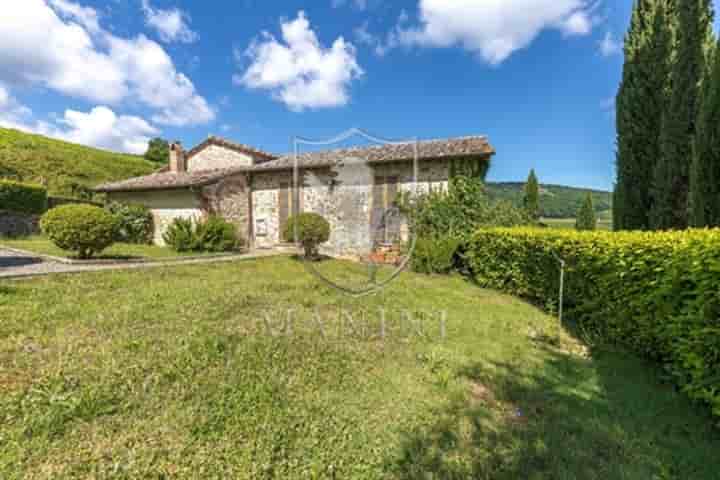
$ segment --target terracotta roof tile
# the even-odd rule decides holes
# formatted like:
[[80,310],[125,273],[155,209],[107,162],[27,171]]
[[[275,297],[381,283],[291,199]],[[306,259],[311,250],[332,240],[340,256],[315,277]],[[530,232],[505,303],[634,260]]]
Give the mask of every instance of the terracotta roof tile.
[[[99,192],[128,191],[140,191],[185,188],[211,184],[229,175],[246,172],[255,172],[285,170],[293,169],[294,163],[293,155],[287,155],[250,166],[212,170],[176,173],[165,171],[117,182],[104,184],[94,188]],[[414,143],[360,147],[303,153],[298,156],[300,168],[314,168],[331,166],[350,157],[360,157],[371,163],[380,163],[412,160],[414,156]],[[475,136],[449,139],[422,141],[418,143],[419,159],[429,160],[453,157],[466,157],[482,155],[491,156],[496,152],[485,137]]]
[[210,145],[215,145],[227,148],[234,151],[260,157],[262,161],[274,160],[277,156],[271,154],[247,145],[233,142],[217,136],[209,136],[206,140],[192,148],[192,149],[186,152],[187,159],[189,159],[196,154],[205,148]]

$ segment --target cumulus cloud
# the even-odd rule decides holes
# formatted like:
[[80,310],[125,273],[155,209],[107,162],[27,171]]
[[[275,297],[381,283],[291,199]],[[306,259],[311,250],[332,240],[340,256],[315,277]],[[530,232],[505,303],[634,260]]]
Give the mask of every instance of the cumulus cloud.
[[145,21],[148,26],[156,30],[161,40],[168,43],[172,42],[191,43],[197,40],[198,36],[196,32],[192,31],[189,26],[190,18],[188,14],[176,8],[164,10],[155,8],[151,5],[149,0],[142,0],[142,8],[145,15]]
[[282,102],[292,110],[299,111],[308,108],[322,108],[342,106],[349,102],[349,86],[353,80],[363,75],[363,71],[357,62],[355,47],[341,37],[337,38],[329,49],[321,45],[304,12],[299,11],[297,19],[281,23],[282,41],[277,40],[271,33],[263,32],[260,39],[256,39],[242,56],[250,58],[251,64],[243,74],[234,76],[234,82],[249,88],[269,90],[275,99]]
[[585,0],[436,0],[420,0],[419,8],[420,16],[418,25],[406,27],[399,25],[391,35],[397,45],[432,47],[448,47],[459,45],[476,54],[484,61],[493,65],[500,64],[516,51],[526,47],[545,29],[555,29],[567,36],[588,34],[593,26],[592,6]]
[[60,122],[55,136],[76,143],[131,153],[140,154],[145,152],[151,136],[157,135],[159,131],[142,118],[134,116],[118,115],[108,107],[98,106],[87,112],[82,112],[71,110],[66,111],[63,118]]
[[159,130],[140,117],[124,115],[118,115],[108,107],[98,106],[87,112],[66,110],[63,117],[50,122],[35,119],[31,110],[18,102],[10,95],[7,89],[0,85],[0,126],[39,134],[67,141],[111,150],[137,154],[145,153],[150,137],[160,134]]
[[616,40],[613,34],[609,30],[599,43],[599,50],[602,56],[609,57],[618,54],[622,53],[622,44]]
[[171,58],[160,45],[142,35],[132,38],[117,37],[97,25],[97,15],[93,9],[65,0],[24,0],[3,12],[3,20],[0,24],[0,80],[7,84],[40,85],[60,93],[104,104],[117,105],[123,101],[137,102],[156,110],[153,120],[158,123],[181,126],[207,123],[215,118],[215,113],[204,98],[197,93],[191,81],[176,69]]
[[32,113],[31,109],[23,105],[10,95],[10,93],[7,88],[0,84],[0,126],[3,126],[7,128],[17,128],[22,129],[24,122],[31,117]]

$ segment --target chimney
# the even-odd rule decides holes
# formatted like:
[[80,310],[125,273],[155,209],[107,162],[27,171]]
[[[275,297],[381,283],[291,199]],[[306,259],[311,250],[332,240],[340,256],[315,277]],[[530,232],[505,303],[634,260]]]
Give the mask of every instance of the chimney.
[[182,173],[187,171],[187,169],[185,153],[180,142],[175,142],[170,144],[169,159],[169,167],[171,172],[176,173]]

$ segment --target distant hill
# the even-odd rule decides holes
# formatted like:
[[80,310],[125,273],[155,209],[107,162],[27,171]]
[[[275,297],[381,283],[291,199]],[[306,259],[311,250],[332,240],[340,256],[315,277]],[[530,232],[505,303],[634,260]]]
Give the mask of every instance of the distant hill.
[[[598,213],[611,210],[611,192],[596,190],[556,185],[541,185],[540,194],[540,204],[543,217],[552,218],[574,218],[587,192],[591,192],[595,208]],[[489,196],[496,199],[507,200],[518,206],[522,206],[524,183],[520,182],[488,182],[486,186]]]
[[65,196],[81,196],[84,191],[100,183],[148,174],[159,167],[140,156],[116,153],[57,140],[16,130],[0,128],[0,177],[36,182],[45,182],[51,194]]

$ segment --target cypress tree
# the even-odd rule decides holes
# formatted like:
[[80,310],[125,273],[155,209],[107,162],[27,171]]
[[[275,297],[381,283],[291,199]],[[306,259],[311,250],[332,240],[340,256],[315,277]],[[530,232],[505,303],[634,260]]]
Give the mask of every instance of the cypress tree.
[[539,220],[540,216],[539,187],[538,180],[533,168],[530,170],[524,189],[524,206],[533,220]]
[[695,227],[720,226],[720,55],[717,46],[708,58],[710,66],[706,71],[706,76],[702,85],[700,110],[698,116],[691,169],[690,186],[690,225]]
[[617,140],[616,166],[617,176],[613,202],[613,222],[615,230],[630,229],[647,229],[651,227],[650,214],[653,203],[652,181],[656,163],[660,155],[660,135],[668,90],[670,60],[673,46],[672,15],[673,0],[639,0],[635,3],[630,27],[625,39],[625,60],[622,79],[616,99],[616,118]]
[[575,228],[578,230],[596,230],[597,221],[595,212],[591,193],[588,192],[586,197],[579,210],[577,215]]
[[695,134],[699,102],[699,89],[705,66],[705,57],[712,24],[712,13],[709,0],[682,0],[677,3],[677,35],[676,44],[677,54],[672,65],[670,78],[671,86],[669,99],[665,106],[660,141],[661,152],[653,176],[653,205],[651,213],[651,226],[657,229],[682,229],[688,226],[688,200],[693,138]]

